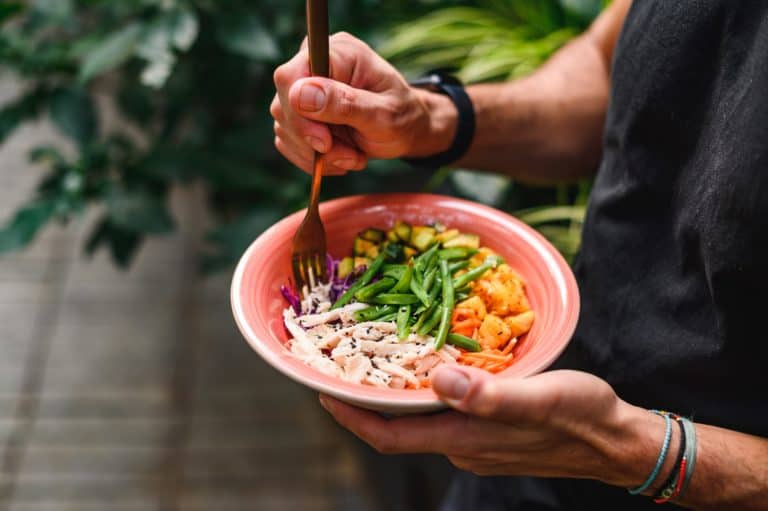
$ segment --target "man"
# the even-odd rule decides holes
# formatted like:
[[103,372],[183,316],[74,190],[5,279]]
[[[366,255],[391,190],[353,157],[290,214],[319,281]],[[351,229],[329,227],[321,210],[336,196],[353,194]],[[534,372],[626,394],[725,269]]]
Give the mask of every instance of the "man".
[[[768,257],[768,3],[731,0],[615,0],[582,36],[563,48],[532,76],[509,83],[468,87],[477,125],[470,147],[455,165],[505,173],[519,180],[552,182],[584,176],[600,162],[584,228],[582,249],[575,268],[582,296],[582,312],[574,339],[555,370],[522,380],[507,380],[468,368],[445,368],[434,375],[433,389],[454,411],[436,415],[387,419],[324,397],[321,402],[340,423],[379,450],[388,453],[427,452],[444,454],[459,468],[485,476],[534,476],[559,479],[460,476],[444,506],[448,509],[652,509],[652,499],[626,492],[631,488],[646,496],[657,495],[675,477],[686,440],[696,448],[695,467],[674,502],[696,509],[768,509],[768,401],[764,379],[768,347],[763,319]],[[448,151],[457,131],[458,111],[448,96],[409,87],[400,74],[356,38],[338,33],[331,40],[332,79],[309,78],[306,50],[275,71],[277,95],[272,106],[278,150],[299,167],[309,171],[312,149],[325,153],[330,174],[362,169],[370,158],[426,157]],[[695,419],[695,438],[649,409],[662,408]]]

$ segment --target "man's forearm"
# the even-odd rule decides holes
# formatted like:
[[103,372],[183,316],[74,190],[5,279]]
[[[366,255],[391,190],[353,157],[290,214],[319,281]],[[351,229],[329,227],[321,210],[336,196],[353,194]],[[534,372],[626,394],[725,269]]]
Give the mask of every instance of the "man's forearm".
[[[603,127],[609,92],[609,67],[615,42],[629,5],[630,0],[616,0],[584,34],[561,49],[535,73],[523,79],[506,83],[477,85],[467,88],[476,112],[476,133],[468,153],[455,164],[459,167],[505,172],[520,180],[544,183],[578,178],[593,172],[600,157]],[[433,112],[432,135],[422,138],[422,153],[446,148],[452,136],[455,117],[450,101],[435,94],[426,93]],[[428,140],[440,141],[442,145],[429,144]]]
[[[674,501],[685,507],[702,510],[768,510],[768,439],[762,438],[703,424],[696,424],[698,445],[695,469],[689,487],[681,499]],[[627,404],[621,420],[621,434],[613,439],[611,450],[616,461],[614,466],[608,467],[600,479],[610,484],[626,487],[635,487],[646,477],[659,452],[660,440],[663,436],[663,419],[642,409]],[[652,493],[657,490],[660,483],[672,469],[674,456],[669,455],[657,481],[651,488]],[[671,446],[679,445],[679,435],[674,428]],[[669,452],[676,453],[674,446]]]

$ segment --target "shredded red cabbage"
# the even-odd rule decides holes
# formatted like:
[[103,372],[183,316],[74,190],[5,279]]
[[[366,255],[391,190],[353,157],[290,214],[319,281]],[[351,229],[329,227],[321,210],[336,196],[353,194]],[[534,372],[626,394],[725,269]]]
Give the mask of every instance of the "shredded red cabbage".
[[[326,254],[326,271],[328,280],[331,284],[329,293],[331,302],[335,302],[339,298],[357,281],[364,272],[366,268],[365,266],[359,266],[342,279],[338,275],[338,271],[339,259],[333,258],[330,254]],[[280,289],[282,294],[286,300],[293,308],[298,316],[302,314],[300,293],[289,281],[288,285],[282,285]]]
[[294,310],[297,315],[301,315],[301,302],[300,297],[297,291],[293,285],[289,282],[289,286],[281,285],[280,290],[282,294],[286,300],[291,306]]

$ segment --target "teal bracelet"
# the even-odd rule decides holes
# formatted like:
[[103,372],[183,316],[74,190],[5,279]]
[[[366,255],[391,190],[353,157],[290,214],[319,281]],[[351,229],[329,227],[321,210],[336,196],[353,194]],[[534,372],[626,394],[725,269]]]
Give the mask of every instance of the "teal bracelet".
[[668,415],[660,413],[652,409],[651,412],[662,416],[665,420],[666,429],[665,436],[656,464],[648,478],[640,486],[627,490],[630,494],[635,495],[639,494],[648,489],[658,476],[659,473],[667,455],[672,434],[672,423],[671,419]]
[[687,464],[680,492],[675,496],[678,498],[684,494],[690,482],[694,469],[696,461],[697,443],[695,424],[687,418],[682,418],[682,423],[686,432],[687,441],[686,448],[686,452]]

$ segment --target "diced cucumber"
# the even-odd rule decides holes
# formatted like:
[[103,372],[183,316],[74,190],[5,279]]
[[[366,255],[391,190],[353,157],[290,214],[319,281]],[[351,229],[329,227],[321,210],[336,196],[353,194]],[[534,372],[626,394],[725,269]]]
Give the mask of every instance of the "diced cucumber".
[[351,257],[345,257],[339,262],[338,269],[338,278],[344,278],[351,273],[354,269],[354,259]]
[[460,233],[458,229],[449,229],[437,234],[436,238],[439,242],[444,243],[458,236]]
[[400,240],[405,242],[409,242],[411,237],[412,229],[411,225],[406,222],[401,221],[397,220],[393,229],[396,233]]
[[402,244],[398,243],[384,242],[383,249],[386,255],[388,261],[398,262],[402,262],[404,257],[404,252]]
[[436,232],[434,228],[425,226],[414,226],[411,233],[410,245],[422,252],[428,249],[436,240]]
[[371,241],[364,239],[360,237],[356,237],[354,241],[353,246],[353,251],[356,256],[364,256],[372,259],[378,256],[380,250],[378,245]]
[[471,234],[462,233],[453,238],[448,240],[443,243],[443,247],[447,248],[462,247],[470,248],[475,249],[479,249],[480,243],[479,236]]
[[379,229],[373,228],[367,228],[359,234],[359,237],[365,240],[379,244],[384,240],[385,232]]

